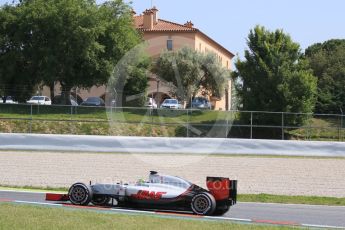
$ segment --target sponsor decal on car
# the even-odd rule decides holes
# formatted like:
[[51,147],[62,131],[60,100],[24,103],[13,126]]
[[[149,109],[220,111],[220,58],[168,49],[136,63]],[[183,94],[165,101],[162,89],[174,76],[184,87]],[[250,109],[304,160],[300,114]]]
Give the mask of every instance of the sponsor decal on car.
[[144,190],[140,190],[136,193],[138,194],[132,194],[131,197],[135,199],[142,200],[158,200],[162,198],[162,195],[166,194],[168,192],[159,192]]

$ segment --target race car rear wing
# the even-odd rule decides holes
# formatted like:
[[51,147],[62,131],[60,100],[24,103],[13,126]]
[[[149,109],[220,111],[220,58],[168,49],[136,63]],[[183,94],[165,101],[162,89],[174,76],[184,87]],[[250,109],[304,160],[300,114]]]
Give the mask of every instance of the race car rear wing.
[[207,177],[207,186],[211,194],[215,197],[216,201],[230,200],[231,204],[232,205],[236,204],[237,200],[237,180],[230,180],[229,178],[217,177]]
[[236,204],[237,200],[237,180],[230,180],[230,197],[232,201],[232,205]]

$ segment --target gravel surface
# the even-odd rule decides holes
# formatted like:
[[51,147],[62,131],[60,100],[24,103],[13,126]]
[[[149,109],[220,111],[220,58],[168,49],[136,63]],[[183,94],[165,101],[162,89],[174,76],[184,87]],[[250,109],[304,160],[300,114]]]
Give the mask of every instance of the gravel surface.
[[222,176],[239,180],[238,189],[240,194],[253,194],[262,193],[288,195],[309,195],[339,197],[345,197],[345,159],[285,158],[213,156],[175,155],[163,155],[89,153],[65,152],[54,153],[50,152],[23,152],[5,151],[0,153],[0,185],[68,187],[75,182],[87,182],[91,180],[94,183],[134,182],[139,179],[147,179],[149,170],[155,170],[165,174],[177,175],[205,187],[205,176]]

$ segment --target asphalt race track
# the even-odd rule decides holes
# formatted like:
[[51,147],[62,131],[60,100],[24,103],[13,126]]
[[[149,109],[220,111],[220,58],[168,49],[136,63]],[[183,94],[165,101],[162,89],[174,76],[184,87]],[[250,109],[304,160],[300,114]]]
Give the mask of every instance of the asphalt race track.
[[[260,223],[284,225],[290,225],[323,228],[336,228],[345,229],[345,207],[310,205],[278,204],[250,203],[245,203],[239,202],[227,213],[220,217],[206,217],[206,219],[217,220],[228,220],[232,221]],[[11,202],[27,204],[48,205],[52,206],[61,205],[53,202],[49,202],[45,201],[45,194],[43,193],[22,192],[16,191],[0,191],[0,202]],[[108,208],[103,211],[119,212],[123,213],[130,212],[134,212],[158,215],[173,215],[178,218],[180,214],[172,213],[163,213],[155,211],[140,212],[128,209],[124,209]],[[188,218],[200,218],[200,216],[188,215]],[[184,219],[186,215],[181,214]],[[101,211],[98,208],[97,211]]]

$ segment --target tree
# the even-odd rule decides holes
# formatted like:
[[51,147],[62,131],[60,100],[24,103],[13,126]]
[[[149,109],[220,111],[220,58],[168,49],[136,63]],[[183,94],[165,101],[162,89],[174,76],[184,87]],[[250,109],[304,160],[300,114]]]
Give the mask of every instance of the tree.
[[227,69],[221,66],[221,64],[217,59],[216,55],[212,53],[208,53],[206,54],[199,54],[201,57],[201,62],[200,62],[203,75],[200,84],[202,86],[202,90],[207,94],[214,97],[220,98],[224,95],[226,87],[228,87],[227,84],[230,79],[231,81],[231,72]]
[[116,100],[116,106],[119,107],[142,107],[146,101],[147,97],[147,93],[148,81],[151,69],[152,61],[148,55],[146,51],[147,45],[143,43],[131,49],[119,62],[116,66],[113,74],[108,83],[108,90],[110,93],[108,96],[113,98],[107,98],[107,100]]
[[318,79],[316,112],[321,113],[340,113],[345,107],[345,40],[334,39],[321,43],[315,44],[307,48],[305,52],[306,58],[309,62],[314,74]]
[[146,101],[147,95],[148,80],[152,63],[151,59],[144,50],[140,50],[135,57],[135,62],[132,58],[132,62],[127,64],[125,68],[126,68],[126,72],[122,94],[122,106],[143,107]]
[[[66,102],[72,87],[86,88],[107,83],[115,65],[125,53],[141,41],[139,34],[133,26],[133,20],[130,7],[121,0],[108,1],[97,7],[95,0],[24,0],[14,6],[7,6],[13,14],[7,17],[3,24],[7,25],[12,16],[16,16],[13,24],[16,29],[12,34],[8,30],[0,36],[9,36],[11,41],[18,41],[16,48],[3,43],[8,49],[4,56],[13,58],[9,60],[12,69],[18,59],[15,54],[20,55],[23,59],[24,64],[18,66],[11,79],[17,78],[18,71],[24,71],[27,79],[32,79],[37,83],[41,83],[50,86],[52,91],[55,82],[59,82],[62,87],[62,92],[66,92]],[[25,66],[32,71],[23,70]],[[5,68],[2,64],[1,69]]]
[[181,101],[187,101],[191,96],[195,96],[200,90],[211,96],[222,97],[225,91],[225,84],[230,78],[230,72],[221,66],[215,55],[211,53],[203,54],[189,48],[185,47],[175,52],[166,51],[161,54],[156,63],[153,71],[162,79],[173,84],[172,93],[175,94]]
[[133,66],[127,66],[128,75],[125,84],[123,92],[123,98],[122,105],[126,106],[143,107],[146,101],[147,95],[148,80],[150,65],[151,67],[151,61],[149,57],[143,57],[138,63]]
[[24,102],[32,94],[34,86],[38,84],[38,80],[30,76],[35,76],[36,73],[32,66],[28,61],[24,49],[25,40],[27,39],[24,34],[20,31],[19,24],[21,12],[16,8],[10,5],[6,5],[0,8],[0,89],[1,93],[5,96],[11,95],[16,97],[19,102]]
[[[239,84],[237,84],[237,90],[243,106],[243,110],[250,111],[289,112],[300,113],[310,113],[314,111],[316,87],[317,82],[308,66],[307,62],[303,60],[299,45],[291,40],[289,35],[285,34],[282,30],[278,30],[271,32],[260,26],[256,26],[249,34],[247,44],[249,49],[245,51],[245,61],[238,59],[235,65],[237,69],[233,75]],[[274,118],[266,115],[256,117],[262,123],[274,125],[281,125],[281,118]],[[285,119],[285,125],[294,125],[301,124],[303,121],[300,116],[290,116]]]

